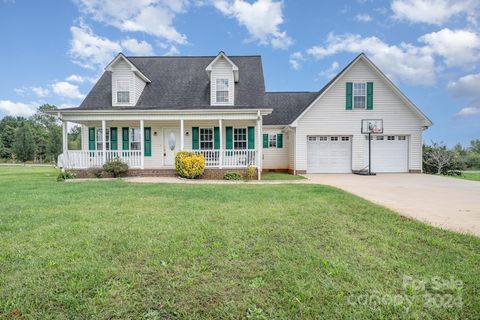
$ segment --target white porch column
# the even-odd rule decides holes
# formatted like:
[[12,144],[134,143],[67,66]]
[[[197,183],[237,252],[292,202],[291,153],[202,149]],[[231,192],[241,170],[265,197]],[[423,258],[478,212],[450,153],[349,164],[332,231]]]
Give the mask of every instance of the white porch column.
[[104,165],[106,162],[107,157],[106,156],[106,120],[102,120],[102,142],[103,140],[102,147],[102,161]]
[[184,121],[182,118],[180,121],[180,150],[183,151],[184,149]]
[[222,169],[223,163],[223,123],[222,119],[219,119],[219,141],[220,145],[219,152],[219,168]]
[[63,152],[65,158],[68,150],[68,122],[62,120],[62,130]]
[[141,140],[140,138],[141,146],[141,169],[144,169],[144,120],[142,120],[144,119],[140,120],[140,134]]
[[258,141],[257,146],[257,162],[258,180],[262,179],[261,178],[261,175],[263,163],[263,130],[262,125],[263,125],[262,121],[262,117],[260,113],[260,111],[258,111],[257,116],[257,125],[256,123],[257,129],[257,136],[258,134],[257,141]]

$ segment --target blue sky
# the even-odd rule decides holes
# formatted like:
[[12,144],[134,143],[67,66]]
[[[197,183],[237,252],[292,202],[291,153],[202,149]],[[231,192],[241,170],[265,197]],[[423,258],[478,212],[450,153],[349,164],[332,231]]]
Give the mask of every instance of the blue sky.
[[221,50],[231,55],[262,54],[267,91],[311,91],[318,90],[361,51],[365,52],[435,123],[425,134],[425,141],[443,141],[450,145],[460,142],[464,144],[480,136],[480,33],[479,26],[480,0],[358,0],[354,1],[260,0],[140,0],[133,1],[95,0],[54,1],[0,0],[0,38],[3,44],[0,53],[0,117],[7,115],[30,115],[41,103],[50,103],[62,107],[77,106],[93,85],[107,63],[120,51],[128,55],[215,55]]

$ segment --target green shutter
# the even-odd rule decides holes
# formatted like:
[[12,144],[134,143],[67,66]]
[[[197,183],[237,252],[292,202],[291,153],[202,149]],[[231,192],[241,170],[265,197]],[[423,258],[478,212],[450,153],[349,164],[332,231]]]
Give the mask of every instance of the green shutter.
[[226,149],[233,149],[233,132],[232,127],[226,127]]
[[117,129],[116,127],[112,127],[111,129],[110,127],[110,150],[118,150],[118,138]]
[[248,149],[252,149],[251,150],[255,149],[255,127],[248,127]]
[[269,146],[269,135],[267,134],[263,134],[263,148],[268,148]]
[[214,149],[216,150],[220,149],[220,136],[219,127],[214,127]]
[[353,86],[352,82],[347,82],[346,85],[346,110],[352,110],[352,104],[353,94],[352,96],[353,90]]
[[284,134],[281,133],[277,134],[277,148],[283,148],[283,135]]
[[88,133],[89,131],[89,150],[96,150],[96,142],[95,129],[94,127],[90,127]]
[[199,150],[199,128],[197,127],[192,127],[192,149],[195,150]]
[[368,82],[367,85],[367,110],[373,110],[373,82]]
[[151,150],[151,128],[149,127],[145,127],[144,130],[144,156],[150,156],[152,155]]
[[122,149],[125,150],[129,150],[129,128],[127,127],[123,127],[122,130]]

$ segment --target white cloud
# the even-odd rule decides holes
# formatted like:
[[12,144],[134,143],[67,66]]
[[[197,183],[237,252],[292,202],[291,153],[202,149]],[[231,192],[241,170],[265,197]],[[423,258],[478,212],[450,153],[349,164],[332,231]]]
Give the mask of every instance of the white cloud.
[[479,88],[480,82],[480,73],[478,74],[471,74],[464,76],[460,78],[456,81],[451,81],[448,85],[448,89],[454,96],[459,97],[467,97],[480,100],[480,92]]
[[292,38],[284,31],[280,31],[279,27],[284,22],[283,15],[283,2],[271,0],[258,0],[251,3],[244,0],[212,0],[215,7],[222,13],[227,16],[235,18],[241,26],[246,27],[252,39],[264,45],[270,44],[275,48],[288,48],[293,42]]
[[462,117],[467,116],[471,116],[475,115],[480,114],[480,107],[464,107],[466,108],[462,108],[457,114],[456,112],[456,116],[460,116]]
[[188,4],[188,0],[143,0],[129,1],[107,0],[75,0],[81,11],[89,15],[95,20],[115,27],[123,31],[140,32],[146,33],[166,40],[174,43],[183,44],[187,42],[186,36],[178,32],[173,25],[173,21],[176,15],[185,11]]
[[479,88],[480,78],[480,73],[478,74],[472,74],[466,75],[460,78],[456,81],[450,81],[447,87],[449,91],[454,97],[465,99],[469,101],[468,106],[461,109],[456,115],[459,116],[470,116],[480,114],[480,92]]
[[391,5],[391,8],[394,14],[394,18],[411,22],[419,23],[424,23],[440,25],[446,22],[453,17],[460,14],[465,14],[471,18],[474,14],[474,9],[480,5],[479,0],[394,0]]
[[176,47],[172,45],[172,47],[171,45],[169,49],[164,55],[164,56],[168,56],[179,55],[180,53],[180,52]]
[[302,63],[305,59],[305,58],[302,53],[297,51],[298,52],[295,52],[290,55],[289,62],[293,69],[298,70],[299,70],[301,66],[301,61]]
[[320,71],[320,75],[324,76],[328,78],[332,78],[336,76],[338,68],[339,68],[339,63],[336,61],[334,61],[329,68],[321,72]]
[[357,14],[355,18],[357,21],[362,22],[369,22],[373,20],[371,16],[367,14]]
[[54,93],[60,96],[68,98],[80,99],[84,97],[84,95],[80,93],[78,85],[74,85],[68,82],[63,81],[59,81],[52,84],[52,89]]
[[470,66],[480,60],[480,36],[473,32],[466,30],[452,30],[445,28],[437,32],[433,32],[420,37],[419,40],[427,44],[435,55],[442,56],[445,62],[448,66]]
[[47,88],[45,88],[38,86],[32,86],[30,87],[14,88],[15,93],[21,96],[26,96],[32,94],[32,93],[38,97],[41,98],[48,96],[50,92]]
[[72,35],[72,39],[70,43],[70,55],[75,59],[74,62],[85,68],[94,69],[99,66],[102,67],[106,66],[118,52],[121,52],[122,48],[117,42],[95,35],[90,27],[85,25],[81,20],[79,26],[73,26],[70,28]]
[[80,76],[81,75],[71,74],[73,75],[68,76],[65,80],[70,82],[81,83],[89,82],[90,83],[95,83],[96,81],[96,79],[92,77]]
[[420,84],[429,85],[435,83],[435,61],[428,47],[417,47],[410,44],[404,43],[397,45],[390,45],[384,42],[375,36],[365,37],[353,34],[337,35],[330,33],[325,46],[315,46],[307,50],[307,53],[319,59],[342,52],[358,53],[365,52],[389,77],[413,84]]
[[153,55],[153,49],[151,45],[148,42],[144,41],[137,41],[136,39],[128,38],[126,39],[121,41],[121,43],[122,47],[129,51],[131,54],[136,55],[142,55],[146,56],[149,55]]
[[8,116],[19,116],[28,117],[32,115],[36,112],[37,108],[36,104],[31,103],[27,103],[15,102],[8,100],[0,100],[0,111],[4,113]]

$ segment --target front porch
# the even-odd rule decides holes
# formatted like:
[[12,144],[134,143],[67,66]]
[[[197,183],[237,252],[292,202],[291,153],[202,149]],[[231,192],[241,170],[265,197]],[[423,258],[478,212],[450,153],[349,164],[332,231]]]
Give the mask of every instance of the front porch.
[[[262,118],[257,109],[255,113],[217,116],[217,119],[212,119],[213,115],[203,115],[194,120],[191,114],[187,117],[178,117],[174,120],[168,119],[154,119],[166,117],[162,115],[138,117],[116,115],[100,117],[96,115],[66,114],[62,115],[63,129],[63,152],[58,159],[58,165],[64,168],[78,170],[101,167],[108,161],[118,158],[128,164],[129,168],[145,170],[158,169],[173,169],[175,164],[175,154],[180,151],[191,151],[204,155],[207,169],[225,169],[236,168],[243,169],[249,166],[256,166],[261,172],[262,164]],[[72,122],[82,127],[82,150],[68,150],[67,135],[67,122]]]

